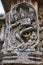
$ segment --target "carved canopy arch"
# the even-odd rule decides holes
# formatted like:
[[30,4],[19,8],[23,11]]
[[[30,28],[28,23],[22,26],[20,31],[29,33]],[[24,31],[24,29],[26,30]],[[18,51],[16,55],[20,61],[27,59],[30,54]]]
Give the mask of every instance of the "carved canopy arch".
[[36,11],[34,7],[31,3],[25,2],[23,2],[15,4],[13,8],[11,10],[8,17],[10,18],[8,20],[7,18],[6,27],[6,32],[5,43],[9,44],[8,45],[8,47],[12,47],[12,45],[15,49],[19,49],[21,51],[28,49],[31,49],[29,48],[34,49],[32,48],[36,49],[34,48],[38,45],[39,41],[39,34],[38,21],[38,16]]

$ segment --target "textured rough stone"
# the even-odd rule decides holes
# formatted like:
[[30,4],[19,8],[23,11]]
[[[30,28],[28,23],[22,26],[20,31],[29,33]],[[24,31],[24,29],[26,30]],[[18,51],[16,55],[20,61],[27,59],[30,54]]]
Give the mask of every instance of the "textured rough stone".
[[[42,54],[43,56],[42,51],[43,48],[39,47],[39,41],[40,43],[39,35],[40,31],[42,34],[43,26],[41,29],[41,26],[39,30],[39,26],[38,23],[39,25],[38,18],[38,13],[31,2],[26,2],[24,1],[22,2],[18,4],[18,3],[14,5],[11,9],[7,15],[6,13],[6,27],[5,32],[4,43],[2,49],[3,55],[4,53],[3,62],[1,63],[6,64],[11,64],[9,63],[18,64],[16,63],[21,64],[19,63],[24,64],[31,64],[36,65],[34,64],[39,65],[43,63],[41,60],[42,60]],[[41,42],[43,40],[41,37]],[[42,37],[41,34],[40,36]]]

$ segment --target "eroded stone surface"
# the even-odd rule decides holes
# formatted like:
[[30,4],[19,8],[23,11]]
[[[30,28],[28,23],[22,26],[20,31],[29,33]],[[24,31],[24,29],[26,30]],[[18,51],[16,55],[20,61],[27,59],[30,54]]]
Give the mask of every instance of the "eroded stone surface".
[[[39,30],[41,32],[43,29],[43,28],[42,26],[40,30],[39,27],[38,23],[39,24],[38,22],[38,18],[37,17],[38,15],[33,5],[31,4],[33,3],[24,2],[24,1],[18,4],[15,4],[14,6],[6,16],[6,22],[5,37],[3,46],[2,51],[4,55],[3,60],[3,64],[5,64],[9,63],[7,64],[14,63],[29,64],[34,64],[38,65],[39,63],[39,65],[43,63],[41,60],[43,59],[41,58],[43,54],[42,54],[41,50],[42,52],[42,47],[40,51],[38,46],[40,41],[39,40]],[[43,43],[43,40],[42,41]]]

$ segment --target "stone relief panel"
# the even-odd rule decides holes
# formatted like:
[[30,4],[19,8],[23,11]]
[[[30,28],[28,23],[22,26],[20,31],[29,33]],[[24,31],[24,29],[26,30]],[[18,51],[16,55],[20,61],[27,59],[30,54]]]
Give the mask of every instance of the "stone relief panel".
[[15,46],[15,48],[17,48],[21,51],[25,50],[26,49],[31,48],[32,51],[32,49],[35,50],[35,47],[38,45],[39,41],[39,34],[38,27],[39,29],[38,24],[38,20],[36,11],[33,5],[29,3],[25,3],[27,2],[23,3],[25,2],[18,4],[10,11],[8,19],[6,23],[6,27],[7,33],[6,31],[7,35],[6,41],[8,39],[7,43],[8,41],[8,45],[9,43],[11,47]]
[[40,29],[38,19],[38,14],[35,9],[33,5],[31,4],[33,3],[28,2],[30,3],[24,2],[20,2],[22,3],[18,3],[13,6],[15,7],[12,7],[10,11],[6,16],[6,25],[5,34],[5,38],[2,51],[3,51],[4,55],[3,59],[3,63],[8,63],[6,62],[11,63],[16,63],[31,64],[36,64],[37,65],[42,64],[41,60],[42,60],[41,56],[42,58],[42,51],[41,53],[39,49],[36,48],[40,48],[38,46],[40,41],[39,40],[39,27]]

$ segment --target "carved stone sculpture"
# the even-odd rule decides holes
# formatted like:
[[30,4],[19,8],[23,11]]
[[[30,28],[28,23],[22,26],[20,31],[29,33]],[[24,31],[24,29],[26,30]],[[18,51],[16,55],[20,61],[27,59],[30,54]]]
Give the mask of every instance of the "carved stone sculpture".
[[[25,2],[21,2],[21,3],[14,5],[14,6],[10,12],[8,14],[8,19],[6,15],[6,25],[5,38],[3,46],[3,49],[1,50],[5,50],[2,52],[6,55],[3,56],[6,56],[2,58],[4,59],[3,62],[4,64],[6,59],[6,64],[9,58],[10,59],[8,63],[17,63],[30,64],[42,64],[40,56],[42,56],[42,53],[41,52],[37,50],[37,47],[39,43],[39,30],[38,19],[37,15],[38,16],[36,11],[34,7],[31,3]],[[37,54],[37,58],[36,56]],[[13,57],[13,61],[12,59]],[[36,61],[37,60],[39,61]]]

